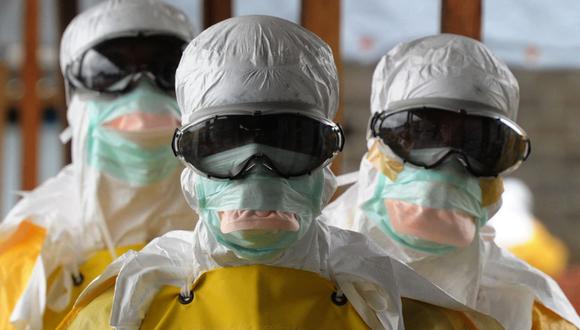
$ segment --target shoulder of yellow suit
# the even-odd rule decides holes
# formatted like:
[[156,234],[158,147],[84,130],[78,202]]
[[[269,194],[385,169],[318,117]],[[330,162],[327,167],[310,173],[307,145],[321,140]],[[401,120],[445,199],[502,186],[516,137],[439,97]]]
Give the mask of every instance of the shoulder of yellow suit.
[[46,235],[46,229],[31,222],[26,220],[21,222],[14,232],[6,239],[0,242],[0,329],[13,329],[9,322],[13,309],[28,285],[29,280],[41,251],[45,241]]
[[[57,326],[71,310],[76,300],[81,293],[96,277],[102,273],[105,269],[113,260],[108,250],[100,250],[92,253],[88,259],[79,267],[79,270],[83,280],[80,284],[73,287],[69,301],[69,305],[61,311],[57,312],[47,308],[44,315],[43,322],[44,329],[55,329]],[[121,255],[130,250],[135,250],[137,251],[143,248],[144,244],[137,244],[133,245],[121,247],[115,249],[117,255]],[[48,287],[50,288],[52,284],[58,277],[63,270],[59,268],[49,276],[48,283]]]
[[[10,316],[15,306],[27,287],[35,265],[42,252],[47,235],[47,229],[25,219],[8,238],[0,241],[0,288],[0,329],[13,329],[9,322]],[[79,267],[84,279],[81,285],[74,287],[71,293],[69,306],[60,312],[55,312],[47,308],[43,318],[43,328],[48,329],[53,329],[67,313],[82,290],[108,266],[112,260],[108,251],[102,250],[92,253],[88,259]],[[137,244],[115,249],[118,256],[130,250],[140,250],[145,244]],[[62,269],[58,268],[48,278],[48,289],[61,273]]]
[[[189,328],[243,328],[249,324],[286,326],[296,324],[308,324],[320,329],[348,328],[353,329],[366,329],[367,327],[351,304],[340,305],[332,303],[332,296],[336,286],[329,280],[316,273],[296,269],[259,265],[219,268],[203,273],[195,282],[193,286],[194,301],[186,305],[179,302],[180,287],[165,286],[156,294],[151,306],[156,306],[147,311],[146,316],[141,325],[141,329],[178,328],[186,323]],[[91,291],[93,296],[86,299],[73,309],[59,327],[59,329],[73,329],[94,328],[108,323],[113,299],[113,280]]]
[[[141,326],[142,329],[173,328],[186,324],[192,328],[205,328],[209,326],[217,328],[229,328],[237,324],[261,324],[265,322],[271,325],[275,322],[280,325],[287,325],[299,319],[307,320],[309,325],[316,325],[316,328],[346,328],[353,329],[366,327],[350,303],[343,306],[337,306],[331,303],[330,298],[335,289],[334,284],[329,280],[315,273],[293,269],[260,265],[220,268],[204,273],[194,284],[192,293],[194,298],[188,305],[179,303],[180,288],[168,286],[161,289],[156,295],[151,305],[156,307],[148,310]],[[477,323],[465,313],[409,299],[403,299],[403,311],[407,329],[421,329],[444,326],[449,329],[477,329],[476,323],[488,329],[502,329],[495,320],[478,315]],[[92,296],[81,305],[75,307],[58,329],[74,329],[93,328],[108,324],[114,295],[114,278],[94,290]],[[244,297],[242,303],[234,297]],[[251,283],[259,283],[261,289],[256,287]],[[192,308],[199,312],[192,313]],[[260,291],[267,287],[267,291]]]

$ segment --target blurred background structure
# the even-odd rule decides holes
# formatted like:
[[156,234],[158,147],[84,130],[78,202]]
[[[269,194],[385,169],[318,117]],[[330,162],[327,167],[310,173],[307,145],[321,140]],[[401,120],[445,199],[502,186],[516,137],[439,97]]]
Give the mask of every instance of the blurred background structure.
[[[412,0],[405,1],[385,0],[166,0],[187,12],[191,20],[201,28],[231,16],[253,14],[268,14],[299,22],[319,35],[333,47],[342,76],[342,110],[337,118],[346,130],[347,141],[343,155],[334,166],[337,171],[344,173],[357,170],[362,156],[366,150],[365,139],[372,72],[380,57],[399,42],[442,32],[450,32],[467,35],[481,40],[511,67],[520,83],[521,97],[518,121],[532,139],[532,153],[529,159],[514,175],[530,186],[535,202],[533,212],[548,230],[563,241],[570,252],[570,263],[580,264],[580,116],[580,3],[576,0],[543,1],[539,0],[442,0],[438,1]],[[73,16],[101,0],[1,0],[0,8],[0,220],[17,201],[19,191],[30,189],[56,173],[70,160],[69,149],[61,144],[59,134],[66,126],[66,107],[58,60],[60,35]]]

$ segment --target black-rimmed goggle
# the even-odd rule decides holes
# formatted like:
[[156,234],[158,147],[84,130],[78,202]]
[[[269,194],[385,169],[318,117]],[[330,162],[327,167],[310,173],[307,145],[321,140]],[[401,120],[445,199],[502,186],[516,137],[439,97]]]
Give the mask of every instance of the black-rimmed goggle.
[[172,144],[175,155],[193,167],[196,171],[209,177],[224,179],[234,179],[242,177],[258,167],[269,171],[285,178],[305,175],[328,164],[341,151],[344,144],[344,136],[340,126],[330,121],[318,119],[302,114],[290,113],[264,114],[257,112],[249,115],[219,115],[176,130]]
[[105,41],[84,52],[82,56],[71,63],[65,70],[65,77],[72,87],[104,93],[123,93],[135,87],[140,77],[146,76],[151,80],[162,90],[169,93],[174,93],[175,73],[180,60],[183,48],[186,44],[185,40],[169,35],[139,35],[117,38]]
[[525,132],[518,126],[512,122],[502,118],[484,115],[468,114],[464,111],[454,111],[430,108],[421,108],[389,113],[383,112],[375,114],[370,123],[370,128],[372,136],[380,138],[395,154],[411,164],[427,168],[436,167],[453,154],[474,175],[480,177],[493,177],[513,170],[529,157],[531,150],[531,143]]

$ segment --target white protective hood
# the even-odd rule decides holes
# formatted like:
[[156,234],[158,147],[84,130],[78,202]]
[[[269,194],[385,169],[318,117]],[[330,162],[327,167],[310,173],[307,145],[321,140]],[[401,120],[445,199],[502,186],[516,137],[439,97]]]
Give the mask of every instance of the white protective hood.
[[442,34],[400,44],[382,57],[375,70],[372,79],[371,108],[372,113],[383,111],[392,112],[409,108],[428,106],[454,110],[465,109],[467,113],[480,111],[498,115],[515,122],[519,103],[519,89],[517,81],[506,65],[497,58],[481,43],[472,39],[456,35]]
[[85,11],[73,19],[66,29],[61,40],[60,57],[60,64],[63,74],[68,65],[80,56],[87,50],[103,41],[122,36],[134,35],[138,33],[165,34],[174,35],[186,41],[190,40],[197,34],[184,12],[160,0],[107,0]]
[[[361,161],[357,183],[322,211],[330,225],[363,233],[369,237],[390,255],[404,262],[463,303],[500,321],[506,329],[531,329],[531,308],[534,300],[538,300],[564,318],[578,326],[580,321],[563,293],[552,279],[522,262],[490,241],[478,236],[468,248],[440,256],[428,256],[400,246],[360,209],[362,204],[370,199],[378,182],[379,172],[369,161],[366,154]],[[371,101],[371,112],[390,112],[422,106],[456,110],[462,108],[468,113],[485,112],[500,116],[513,122],[516,118],[519,99],[519,88],[517,82],[505,64],[498,59],[481,43],[466,37],[445,34],[423,38],[398,45],[381,59],[373,75]],[[393,156],[389,148],[381,144],[381,151],[389,157]],[[368,142],[369,148],[375,141],[371,138]]]
[[[0,240],[9,237],[22,221],[28,220],[47,229],[46,241],[28,286],[12,314],[11,320],[21,326],[42,327],[42,318],[46,306],[58,312],[67,305],[72,286],[71,275],[78,271],[78,267],[96,250],[107,248],[114,254],[113,248],[145,242],[170,230],[194,228],[196,217],[183,198],[179,183],[180,168],[162,181],[150,186],[132,187],[106,178],[103,174],[89,167],[86,160],[87,122],[86,96],[74,93],[66,113],[72,135],[72,163],[66,167],[54,178],[50,179],[31,192],[25,193],[23,198],[0,224]],[[163,2],[155,0],[109,0],[101,3],[77,16],[66,29],[61,44],[61,68],[64,73],[67,65],[89,48],[102,41],[139,32],[171,34],[188,41],[194,36],[194,30],[183,12]],[[56,285],[67,289],[57,297],[45,296],[51,289],[46,287],[46,278],[59,267],[63,268],[62,276],[54,281]],[[44,299],[32,298],[40,296]]]
[[338,108],[338,77],[331,50],[320,38],[298,25],[290,24],[285,20],[262,16],[245,16],[227,20],[209,28],[193,40],[185,50],[176,74],[176,91],[178,103],[182,112],[182,124],[191,123],[193,114],[208,108],[222,106],[242,105],[251,103],[290,102],[306,104],[314,108],[318,115],[332,120]]
[[[182,125],[190,124],[210,112],[214,114],[226,114],[228,107],[251,113],[259,109],[266,113],[269,110],[294,110],[287,105],[299,104],[301,108],[307,107],[313,114],[329,119],[334,118],[338,105],[338,75],[330,47],[310,31],[282,19],[266,16],[242,16],[223,21],[205,30],[190,43],[184,52],[176,74],[176,94],[178,103],[182,113]],[[334,176],[325,168],[325,203],[329,200],[336,187]],[[183,189],[192,207],[196,208],[192,182],[182,180]],[[183,176],[192,169],[186,168]]]

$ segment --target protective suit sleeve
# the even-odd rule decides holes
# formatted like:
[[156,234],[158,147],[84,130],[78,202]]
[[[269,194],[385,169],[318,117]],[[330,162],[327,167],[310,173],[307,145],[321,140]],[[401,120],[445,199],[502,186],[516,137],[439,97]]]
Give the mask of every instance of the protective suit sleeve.
[[13,329],[9,322],[12,312],[20,297],[26,288],[34,267],[40,254],[45,241],[46,233],[45,229],[36,225],[29,221],[23,221],[12,235],[0,242],[0,329]]

